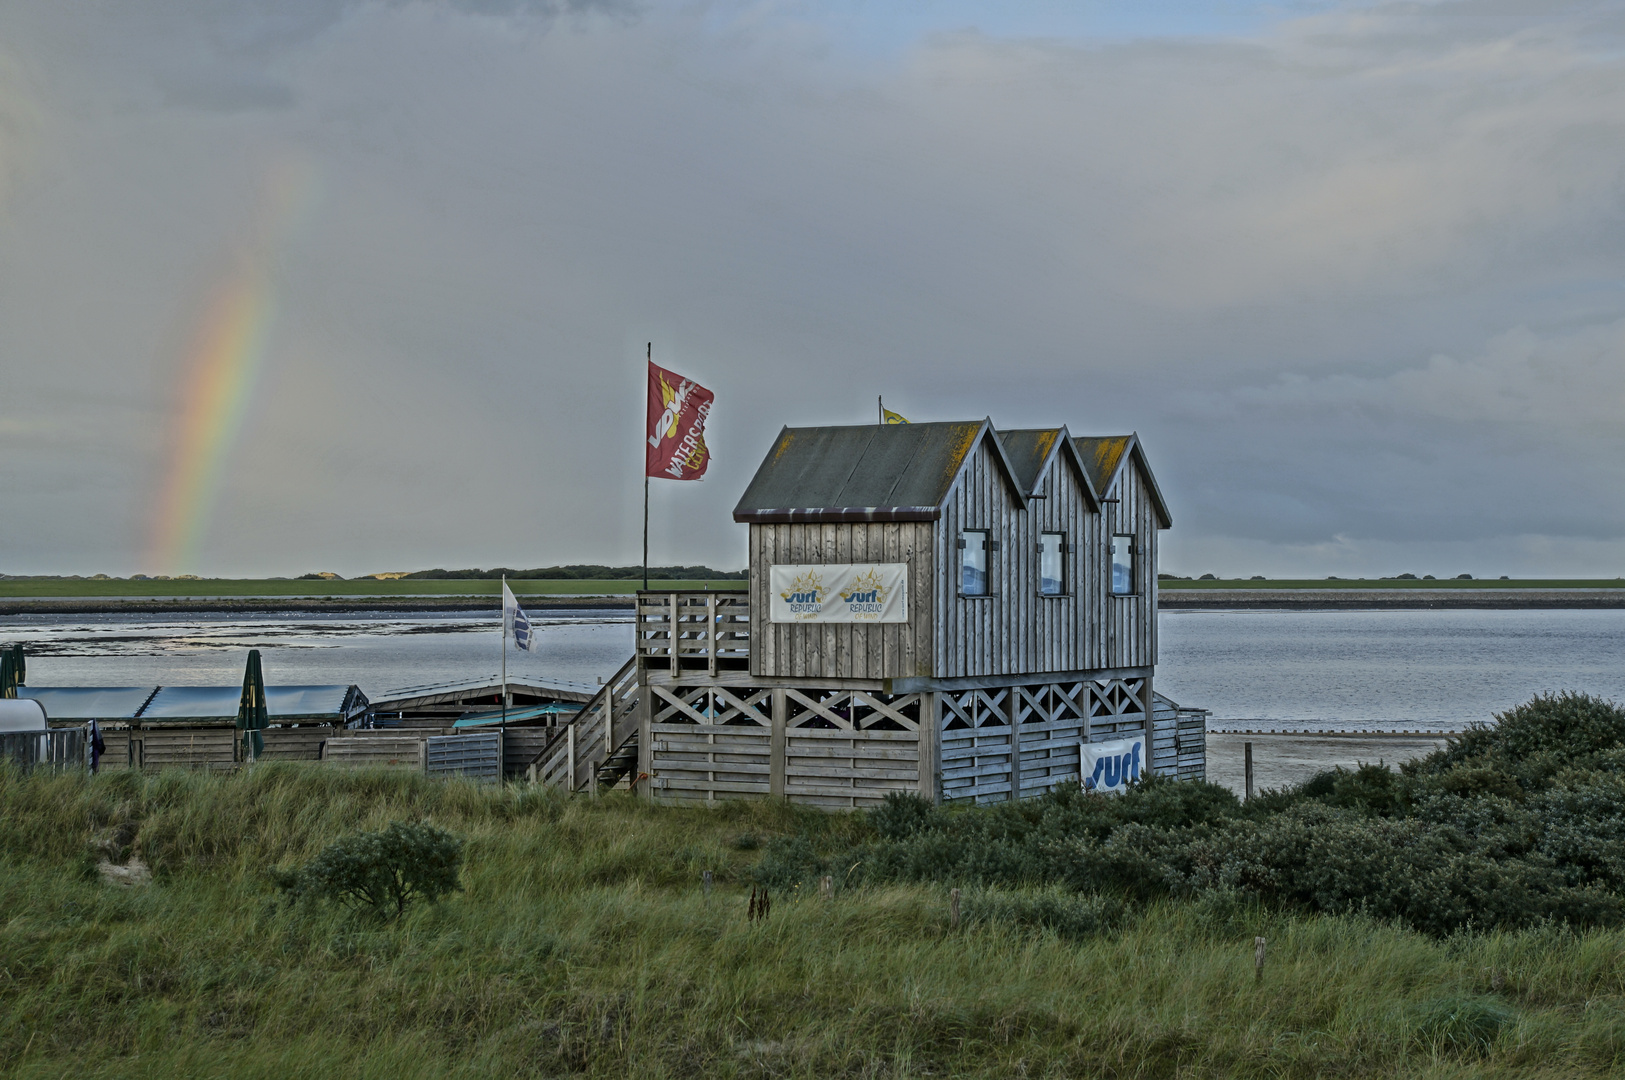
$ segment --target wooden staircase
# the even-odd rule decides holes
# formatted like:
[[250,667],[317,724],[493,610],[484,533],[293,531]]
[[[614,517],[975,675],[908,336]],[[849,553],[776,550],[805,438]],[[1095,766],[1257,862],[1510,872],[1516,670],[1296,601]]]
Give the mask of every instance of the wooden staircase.
[[638,657],[630,658],[568,724],[559,727],[556,734],[528,766],[527,776],[531,781],[562,788],[570,792],[587,791],[596,792],[614,787],[630,774],[635,785],[637,764],[638,706],[645,690],[640,681]]

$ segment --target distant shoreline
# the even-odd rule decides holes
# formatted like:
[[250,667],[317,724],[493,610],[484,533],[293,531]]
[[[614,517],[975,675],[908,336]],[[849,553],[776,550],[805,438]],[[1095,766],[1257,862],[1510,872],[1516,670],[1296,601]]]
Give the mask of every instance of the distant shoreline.
[[[1160,611],[1329,611],[1356,610],[1586,610],[1625,609],[1625,588],[1454,587],[1397,589],[1372,587],[1310,588],[1299,587],[1199,588],[1170,588],[1165,585],[1158,594]],[[0,596],[0,615],[169,615],[235,613],[243,614],[456,612],[489,613],[500,603],[495,595],[396,594],[392,595],[264,596]],[[527,611],[561,613],[588,610],[631,610],[634,598],[627,594],[586,593],[582,594],[519,594]]]

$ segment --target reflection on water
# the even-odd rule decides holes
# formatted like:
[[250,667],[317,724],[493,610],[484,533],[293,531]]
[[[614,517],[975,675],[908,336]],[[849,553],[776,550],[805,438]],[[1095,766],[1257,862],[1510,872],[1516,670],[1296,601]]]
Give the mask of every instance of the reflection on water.
[[[1156,688],[1179,703],[1212,709],[1215,727],[1454,730],[1546,691],[1574,689],[1625,701],[1625,611],[1180,612],[1159,616],[1161,658]],[[375,615],[345,613],[281,616],[0,616],[0,641],[24,641],[29,651],[28,678],[35,685],[193,685],[239,683],[247,648],[261,648],[268,681],[284,684],[355,683],[376,699],[399,687],[498,675],[500,639],[497,619],[431,613]],[[508,652],[509,676],[593,682],[610,675],[632,654],[633,637],[629,612],[610,610],[534,618],[540,646],[536,653]]]

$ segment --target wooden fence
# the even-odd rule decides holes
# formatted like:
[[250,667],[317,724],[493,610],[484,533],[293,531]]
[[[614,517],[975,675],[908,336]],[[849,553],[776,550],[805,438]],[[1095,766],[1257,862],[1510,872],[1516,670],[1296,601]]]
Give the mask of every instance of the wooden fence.
[[722,668],[747,668],[750,642],[750,605],[748,591],[732,592],[639,592],[637,600],[636,628],[637,652],[649,665],[663,666],[673,671],[683,668],[704,669],[714,676]]
[[57,770],[86,769],[88,765],[85,731],[80,727],[36,732],[16,732],[0,733],[0,759],[8,760],[25,771],[41,768]]

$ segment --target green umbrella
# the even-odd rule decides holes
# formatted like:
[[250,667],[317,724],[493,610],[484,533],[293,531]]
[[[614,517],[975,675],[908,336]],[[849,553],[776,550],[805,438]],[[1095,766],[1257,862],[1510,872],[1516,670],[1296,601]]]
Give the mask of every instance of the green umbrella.
[[269,726],[269,717],[259,650],[250,650],[248,657],[236,726],[247,733],[244,740],[251,760],[255,760],[263,753],[264,743],[261,731]]
[[0,649],[0,699],[13,699],[17,697],[17,687],[25,681],[25,668],[21,644]]

